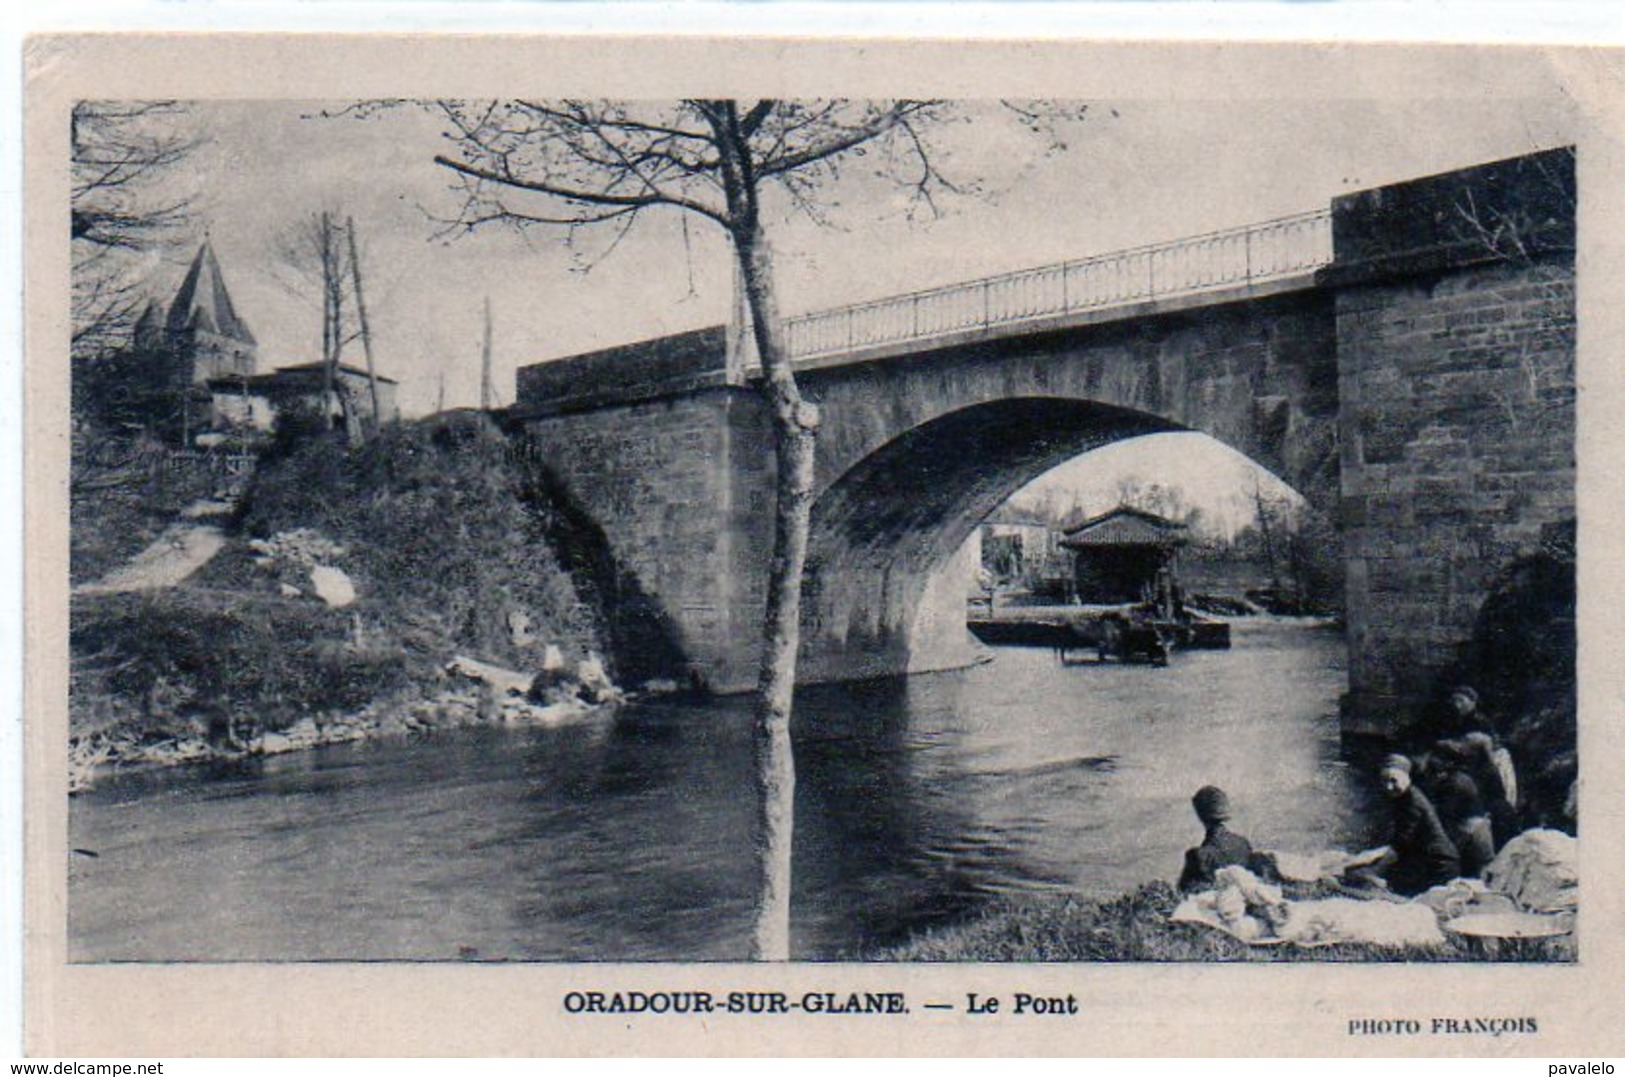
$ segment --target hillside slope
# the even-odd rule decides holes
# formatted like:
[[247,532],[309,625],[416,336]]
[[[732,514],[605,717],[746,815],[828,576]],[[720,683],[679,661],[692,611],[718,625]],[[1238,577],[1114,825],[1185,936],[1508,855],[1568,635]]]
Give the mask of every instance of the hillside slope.
[[[129,594],[76,594],[71,617],[73,676],[69,702],[75,741],[130,746],[188,742],[233,749],[306,719],[322,721],[379,704],[408,707],[446,692],[446,664],[458,654],[529,674],[550,667],[570,670],[605,650],[604,617],[587,572],[567,570],[554,550],[562,529],[558,515],[515,460],[507,439],[484,417],[463,415],[399,424],[358,447],[312,437],[268,452],[225,532],[225,546],[209,564],[179,585]],[[95,529],[95,518],[80,518],[75,525]]]

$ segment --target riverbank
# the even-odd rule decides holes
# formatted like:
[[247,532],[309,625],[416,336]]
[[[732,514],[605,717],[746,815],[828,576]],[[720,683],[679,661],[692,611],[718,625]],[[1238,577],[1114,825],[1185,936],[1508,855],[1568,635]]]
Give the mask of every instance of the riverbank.
[[891,962],[1473,962],[1574,962],[1577,954],[1573,936],[1518,941],[1495,952],[1446,934],[1444,944],[1434,947],[1392,947],[1347,943],[1311,947],[1295,945],[1251,946],[1212,928],[1169,920],[1180,898],[1167,882],[1153,882],[1118,897],[1096,902],[1069,895],[1042,896],[1006,901],[961,924],[925,931],[904,943],[862,954],[864,960]]
[[[481,961],[729,961],[747,954],[759,865],[747,841],[752,799],[739,794],[755,752],[749,700],[648,693],[634,681],[631,700],[556,729],[478,727],[253,759],[245,765],[174,767],[118,778],[71,800],[71,845],[98,853],[72,859],[75,960],[454,960],[473,950]],[[1211,780],[1239,788],[1238,821],[1262,847],[1349,848],[1369,827],[1337,748],[1335,696],[1342,687],[1340,637],[1285,625],[1255,627],[1233,652],[1195,652],[1166,672],[1120,663],[1063,665],[1041,649],[1000,648],[993,663],[954,673],[809,688],[797,694],[797,956],[830,961],[970,917],[996,895],[1061,885],[1107,899],[1165,874],[1195,837],[1188,785]],[[1213,768],[1222,751],[1243,769]],[[143,932],[130,932],[132,910],[142,910]]]
[[590,721],[610,714],[624,699],[616,689],[598,690],[596,702],[580,695],[575,685],[555,692],[550,702],[535,702],[519,694],[502,695],[474,682],[467,686],[445,689],[429,697],[399,696],[377,700],[354,712],[304,717],[276,732],[260,729],[247,740],[221,744],[202,735],[155,736],[135,725],[118,725],[70,737],[68,764],[69,795],[86,791],[114,773],[199,764],[227,762],[376,740],[408,738],[468,728],[552,728]]

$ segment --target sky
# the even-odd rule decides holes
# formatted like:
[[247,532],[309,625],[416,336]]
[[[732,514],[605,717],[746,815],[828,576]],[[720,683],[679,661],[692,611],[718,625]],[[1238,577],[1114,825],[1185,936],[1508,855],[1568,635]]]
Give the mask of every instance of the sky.
[[[187,120],[205,141],[176,182],[190,190],[196,209],[192,233],[151,264],[151,289],[167,298],[206,231],[240,311],[260,341],[260,369],[313,360],[319,356],[320,314],[314,290],[275,255],[283,235],[323,208],[354,217],[362,242],[368,304],[379,371],[397,379],[406,414],[478,402],[483,302],[491,301],[496,382],[503,402],[510,401],[515,367],[722,322],[731,306],[732,276],[725,243],[715,225],[671,211],[648,215],[610,254],[566,249],[559,232],[497,228],[454,237],[444,227],[460,206],[447,170],[432,161],[445,144],[437,115],[408,105],[363,119],[332,115],[344,102],[194,102]],[[1572,142],[1576,122],[1559,96],[1437,100],[1091,101],[1082,121],[1064,128],[1067,149],[1050,154],[998,105],[967,103],[934,136],[942,169],[978,190],[945,200],[936,219],[911,218],[898,191],[865,179],[842,180],[823,225],[778,209],[768,218],[782,311],[792,314],[1281,217],[1326,206],[1335,195]],[[1139,451],[1098,452],[1047,481],[1080,489],[1085,501],[1103,499],[1126,475],[1214,490],[1205,511],[1219,512],[1220,488],[1252,487],[1248,471],[1210,438],[1144,439]]]
[[[441,125],[426,111],[403,107],[368,120],[322,117],[322,103],[224,102],[194,104],[189,120],[207,140],[183,178],[197,200],[193,233],[152,268],[152,287],[159,296],[172,291],[206,228],[239,308],[260,341],[261,367],[312,360],[319,354],[319,308],[311,295],[299,295],[273,253],[282,234],[324,208],[355,216],[361,237],[379,369],[401,381],[404,406],[411,413],[433,407],[443,373],[450,406],[477,400],[482,301],[492,301],[499,384],[511,387],[514,366],[721,322],[729,309],[732,281],[725,244],[714,224],[668,212],[647,217],[630,238],[592,267],[567,252],[558,233],[533,231],[522,237],[500,228],[454,239],[438,233],[459,206],[447,172],[431,160],[442,147]],[[1050,156],[996,107],[973,106],[937,135],[947,170],[982,182],[983,194],[949,200],[935,221],[909,221],[895,192],[858,183],[841,188],[829,227],[781,215],[769,219],[783,311],[790,314],[1274,218],[1324,206],[1337,194],[1572,141],[1566,111],[1549,101],[1492,99],[1405,103],[1271,101],[1267,111],[1237,102],[1098,101],[1068,132],[1068,150]]]

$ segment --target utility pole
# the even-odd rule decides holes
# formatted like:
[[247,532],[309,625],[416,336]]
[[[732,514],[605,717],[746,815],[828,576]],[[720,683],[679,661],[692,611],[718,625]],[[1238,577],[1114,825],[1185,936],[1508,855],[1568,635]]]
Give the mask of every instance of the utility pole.
[[369,383],[372,414],[372,428],[375,436],[381,427],[382,415],[369,326],[364,299],[361,272],[353,217],[348,217],[346,222],[352,278]]
[[482,353],[480,400],[481,410],[491,411],[495,405],[495,392],[492,373],[492,322],[490,301],[487,295],[484,304],[484,329]]
[[337,394],[337,369],[341,345],[340,332],[341,302],[338,295],[338,268],[334,263],[333,227],[330,214],[324,210],[319,217],[317,240],[323,278],[322,283],[324,303],[323,330],[323,364],[324,368],[323,427],[330,430],[332,425],[331,409]]

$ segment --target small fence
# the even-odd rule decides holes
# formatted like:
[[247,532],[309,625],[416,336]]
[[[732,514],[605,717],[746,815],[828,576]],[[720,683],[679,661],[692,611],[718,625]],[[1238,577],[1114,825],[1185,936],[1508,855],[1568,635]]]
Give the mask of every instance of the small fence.
[[181,488],[192,489],[212,488],[214,496],[236,497],[245,490],[256,469],[258,457],[253,453],[218,451],[172,450],[162,455],[161,481],[181,484]]
[[236,497],[245,489],[256,468],[257,458],[254,454],[168,449],[158,445],[133,446],[112,442],[76,451],[71,482],[72,497],[90,496],[97,492],[140,491],[144,497],[179,497],[187,500],[211,496]]
[[171,472],[204,473],[231,480],[243,480],[252,475],[257,465],[258,456],[251,453],[233,453],[186,450],[173,450],[164,455],[164,467]]
[[1330,210],[1321,210],[1254,225],[956,284],[792,318],[786,321],[787,345],[792,359],[802,361],[862,348],[971,333],[1027,322],[1234,287],[1256,285],[1307,273],[1332,262]]

